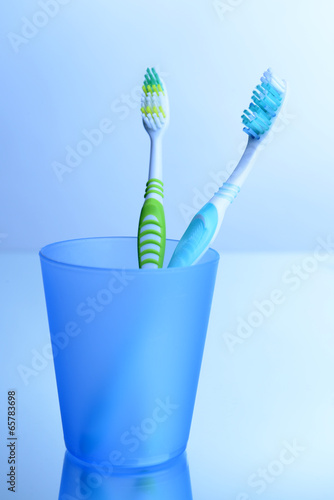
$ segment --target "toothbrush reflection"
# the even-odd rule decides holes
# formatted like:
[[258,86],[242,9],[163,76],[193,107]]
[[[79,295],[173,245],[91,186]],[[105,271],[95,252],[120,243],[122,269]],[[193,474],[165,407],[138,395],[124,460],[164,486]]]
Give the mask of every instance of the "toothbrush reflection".
[[99,467],[79,461],[66,451],[65,455],[59,496],[59,500],[145,500],[193,500],[186,452],[165,464],[149,468],[138,469],[132,472],[118,472],[109,464]]

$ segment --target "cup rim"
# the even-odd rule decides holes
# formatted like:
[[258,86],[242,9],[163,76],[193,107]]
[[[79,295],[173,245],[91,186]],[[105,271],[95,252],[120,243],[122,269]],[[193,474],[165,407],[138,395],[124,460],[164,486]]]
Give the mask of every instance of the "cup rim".
[[[220,255],[217,251],[210,247],[206,251],[210,253],[210,260],[203,263],[196,263],[195,265],[171,268],[149,269],[132,268],[122,267],[100,267],[69,263],[49,257],[45,254],[46,250],[59,245],[81,241],[106,239],[111,240],[137,240],[137,237],[129,236],[102,236],[98,237],[88,237],[63,240],[51,243],[42,247],[39,252],[39,258],[45,260],[54,264],[70,268],[97,271],[128,271],[132,273],[141,273],[139,274],[147,273],[151,274],[156,273],[167,273],[188,272],[192,270],[202,268],[219,262]],[[178,242],[179,240],[167,238],[166,241],[173,242]]]

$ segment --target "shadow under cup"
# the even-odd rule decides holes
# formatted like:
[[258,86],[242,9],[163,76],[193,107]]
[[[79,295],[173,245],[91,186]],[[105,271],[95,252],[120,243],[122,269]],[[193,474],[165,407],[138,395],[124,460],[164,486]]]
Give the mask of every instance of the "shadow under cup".
[[[65,443],[68,451],[81,460],[98,464],[107,463],[117,467],[128,468],[155,465],[173,458],[185,450],[189,435],[214,287],[219,258],[219,254],[210,248],[197,265],[189,267],[139,271],[137,261],[137,238],[91,238],[55,243],[42,248],[40,255]],[[177,243],[167,239],[165,263],[169,261]]]

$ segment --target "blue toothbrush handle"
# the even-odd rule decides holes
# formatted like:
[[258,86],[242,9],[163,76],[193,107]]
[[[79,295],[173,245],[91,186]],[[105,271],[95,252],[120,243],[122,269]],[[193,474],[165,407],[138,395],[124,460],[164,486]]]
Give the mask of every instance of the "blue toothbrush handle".
[[174,252],[168,267],[179,267],[190,266],[199,259],[209,246],[217,230],[218,222],[218,212],[216,208],[212,203],[208,202],[193,218],[184,234],[178,244]]

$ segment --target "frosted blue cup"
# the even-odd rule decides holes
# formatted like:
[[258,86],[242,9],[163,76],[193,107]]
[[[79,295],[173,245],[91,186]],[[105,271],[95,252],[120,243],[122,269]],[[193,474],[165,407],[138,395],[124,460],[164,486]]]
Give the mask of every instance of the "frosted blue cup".
[[[189,267],[153,270],[137,269],[137,238],[90,238],[53,243],[40,250],[41,264],[65,443],[69,452],[83,461],[96,464],[111,464],[116,468],[144,467],[161,463],[179,455],[185,450],[189,435],[219,257],[218,253],[210,248],[197,265]],[[168,240],[166,244],[166,263],[170,259],[177,242]]]

